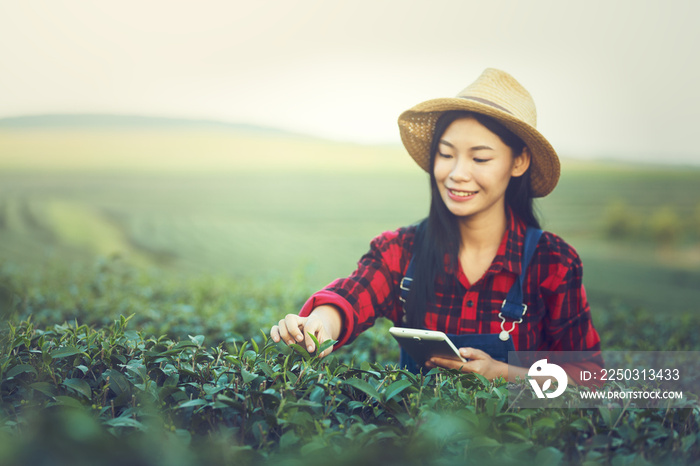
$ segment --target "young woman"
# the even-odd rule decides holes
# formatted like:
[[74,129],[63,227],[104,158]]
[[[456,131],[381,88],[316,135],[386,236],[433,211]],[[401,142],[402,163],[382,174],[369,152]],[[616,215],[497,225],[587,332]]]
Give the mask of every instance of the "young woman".
[[[542,233],[533,210],[533,197],[543,197],[553,190],[559,178],[559,159],[548,141],[537,131],[535,105],[529,93],[511,76],[499,70],[489,69],[456,97],[428,100],[403,113],[398,119],[402,140],[410,156],[430,174],[431,202],[429,215],[422,223],[378,235],[371,243],[371,250],[360,259],[357,270],[348,278],[336,280],[307,300],[299,315],[289,314],[270,330],[272,340],[305,344],[311,352],[314,348],[309,332],[321,342],[330,338],[337,340],[336,350],[372,325],[376,317],[385,316],[399,326],[438,330],[448,334],[468,363],[433,357],[426,365],[479,373],[491,380],[501,376],[511,381],[526,376],[527,368],[507,364],[507,351],[580,351],[600,353],[600,341],[592,321],[582,282],[582,264],[575,250],[557,236],[548,232]],[[566,370],[571,380],[580,382],[573,365]],[[600,365],[602,361],[595,358],[580,366]],[[411,368],[412,361],[402,353],[402,363]]]

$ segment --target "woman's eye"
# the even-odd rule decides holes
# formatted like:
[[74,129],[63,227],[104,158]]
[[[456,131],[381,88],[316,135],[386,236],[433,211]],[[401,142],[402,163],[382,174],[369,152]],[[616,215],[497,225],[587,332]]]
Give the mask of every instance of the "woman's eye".
[[479,163],[484,163],[489,161],[490,159],[477,158],[473,158],[474,162]]
[[441,157],[446,158],[450,158],[453,157],[449,154],[446,154],[444,153],[438,152],[438,155]]

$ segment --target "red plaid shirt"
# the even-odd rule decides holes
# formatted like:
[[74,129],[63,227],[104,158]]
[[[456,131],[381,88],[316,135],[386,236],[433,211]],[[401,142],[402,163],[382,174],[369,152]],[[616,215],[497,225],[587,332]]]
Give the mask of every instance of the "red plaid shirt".
[[[576,251],[559,237],[546,231],[540,239],[524,281],[524,301],[528,307],[521,324],[516,325],[511,334],[516,351],[600,351],[599,335],[593,326],[590,311],[582,281],[582,263]],[[357,269],[350,277],[336,280],[309,298],[299,314],[306,317],[318,305],[331,304],[340,309],[343,317],[343,328],[336,348],[351,341],[374,323],[376,317],[383,316],[400,326],[403,314],[399,285],[407,270],[411,258],[416,226],[410,226],[381,234],[372,240],[370,251],[360,259]],[[470,284],[461,267],[444,283],[437,279],[435,284],[436,294],[434,301],[428,304],[424,325],[426,329],[437,330],[450,334],[485,333],[500,333],[501,321],[498,316],[502,303],[521,270],[521,262],[526,226],[509,211],[507,216],[508,226],[495,258],[487,272],[474,284]],[[507,319],[506,329],[510,329],[513,322]]]

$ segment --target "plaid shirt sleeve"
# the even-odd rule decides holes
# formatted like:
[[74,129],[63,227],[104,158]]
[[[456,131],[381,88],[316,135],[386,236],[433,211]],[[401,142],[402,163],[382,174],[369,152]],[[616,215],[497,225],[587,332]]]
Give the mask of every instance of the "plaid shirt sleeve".
[[402,309],[402,305],[398,298],[399,284],[409,263],[416,227],[405,227],[397,230],[383,233],[372,240],[370,244],[370,250],[359,260],[357,269],[349,277],[336,280],[320,291],[311,296],[301,309],[300,316],[308,316],[315,307],[322,305],[334,305],[341,311],[343,326],[336,348],[353,341],[360,333],[372,326],[376,318],[381,316],[386,317],[395,322],[399,322]]
[[540,286],[547,310],[542,319],[542,340],[536,349],[550,351],[571,351],[592,352],[591,359],[574,364],[565,364],[565,370],[577,383],[581,383],[579,375],[582,369],[596,371],[604,365],[600,352],[600,337],[594,328],[583,282],[583,265],[576,251],[557,236],[546,233],[541,248],[546,254],[546,259],[539,262],[540,268],[537,273],[543,280]]
[[548,311],[545,315],[543,320],[545,337],[542,344],[547,350],[556,351],[588,351],[599,347],[599,339],[597,333],[593,327],[588,303],[582,280],[583,276],[583,269],[580,257],[572,251],[569,264],[558,264],[555,273],[550,274],[543,282],[543,288],[549,292],[544,296]]

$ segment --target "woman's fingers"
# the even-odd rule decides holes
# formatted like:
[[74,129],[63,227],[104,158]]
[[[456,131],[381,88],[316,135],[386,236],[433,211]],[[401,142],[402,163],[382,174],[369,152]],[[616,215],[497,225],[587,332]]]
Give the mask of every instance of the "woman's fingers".
[[307,320],[307,318],[299,316],[295,314],[287,314],[283,320],[287,330],[289,338],[284,340],[289,344],[296,343],[300,343],[304,341],[304,335],[301,330],[304,326]]
[[[305,318],[289,314],[283,319],[279,321],[277,325],[273,326],[270,331],[271,338],[276,342],[283,341],[287,344],[290,345],[298,341],[303,341],[303,337],[300,328],[306,319]],[[297,338],[301,335],[301,339]]]
[[468,360],[485,359],[491,357],[482,350],[470,347],[463,347],[459,349],[460,355],[464,358]]
[[309,352],[317,351],[316,345],[311,337],[312,334],[320,344],[329,338],[328,334],[322,320],[317,318],[310,317],[304,328],[305,340],[306,347]]
[[281,339],[279,331],[279,326],[275,325],[271,328],[270,332],[270,336],[275,343],[278,343]]
[[466,370],[469,371],[467,363],[456,360],[438,357],[434,357],[427,361],[426,362],[426,366],[429,368],[439,367],[438,366],[449,369],[457,369],[463,372]]
[[[283,341],[289,345],[296,343],[305,346],[309,352],[313,352],[317,350],[315,343],[309,334],[313,335],[320,344],[331,337],[324,325],[322,320],[316,317],[303,317],[293,314],[289,314],[276,325],[271,328],[270,333],[271,338],[276,342]],[[328,347],[318,356],[322,357],[328,354],[332,351],[332,347]]]

